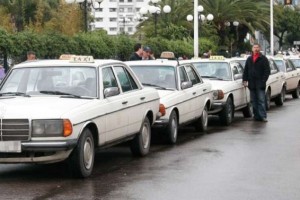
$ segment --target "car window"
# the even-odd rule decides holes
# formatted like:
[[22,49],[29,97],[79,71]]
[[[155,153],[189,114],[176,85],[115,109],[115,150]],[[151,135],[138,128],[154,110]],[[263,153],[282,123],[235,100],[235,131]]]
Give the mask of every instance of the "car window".
[[116,78],[111,67],[106,67],[108,68],[104,68],[102,69],[102,73],[103,85],[104,89],[111,87],[118,87],[118,85],[116,79]]
[[96,68],[92,67],[80,67],[60,66],[58,67],[51,66],[47,67],[39,67],[17,68],[12,70],[10,76],[5,82],[1,89],[1,92],[20,92],[30,94],[32,95],[37,94],[41,94],[41,91],[49,91],[46,93],[53,92],[62,92],[82,96],[89,96],[96,97],[97,93],[96,76]]
[[179,68],[180,82],[181,83],[189,81],[189,80],[184,67],[183,66]]
[[229,63],[225,62],[197,62],[199,63],[194,63],[194,65],[199,73],[203,78],[218,78],[224,80],[232,80],[232,76],[230,67]]
[[280,71],[285,72],[286,72],[286,66],[284,61],[282,60],[274,60],[274,61],[279,69]]
[[300,68],[300,59],[291,59],[290,61],[293,63],[296,68]]
[[200,79],[197,74],[191,66],[186,66],[185,69],[186,67],[186,71],[189,78],[193,85],[200,83]]
[[154,86],[172,89],[177,89],[176,84],[175,68],[173,66],[161,65],[133,65],[131,66],[130,66],[135,73],[138,77],[142,84],[146,86]]
[[273,61],[275,60],[269,60],[270,67],[271,71],[271,74],[274,74],[278,72],[279,71],[277,66],[275,62]]
[[292,60],[286,60],[287,65],[288,67],[288,71],[292,71],[297,69],[296,68],[294,64],[292,64],[294,63],[290,61]]
[[138,87],[134,80],[125,68],[120,66],[115,66],[114,69],[116,72],[118,78],[121,85],[122,91],[125,92],[133,90],[138,89]]

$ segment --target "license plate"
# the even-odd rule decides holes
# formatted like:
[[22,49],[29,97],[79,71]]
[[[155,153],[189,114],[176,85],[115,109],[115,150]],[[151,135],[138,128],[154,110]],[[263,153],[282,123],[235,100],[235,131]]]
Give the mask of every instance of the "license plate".
[[21,142],[19,141],[0,141],[0,152],[9,153],[13,153],[13,152],[17,153],[21,152]]

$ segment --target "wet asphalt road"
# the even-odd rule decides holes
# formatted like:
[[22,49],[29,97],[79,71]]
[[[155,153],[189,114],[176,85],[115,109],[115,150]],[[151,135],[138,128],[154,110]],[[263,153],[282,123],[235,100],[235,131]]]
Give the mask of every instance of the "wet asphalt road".
[[179,141],[177,145],[173,146],[164,145],[156,135],[150,153],[147,157],[141,159],[132,157],[128,148],[124,145],[97,152],[93,176],[87,179],[72,179],[67,173],[64,164],[40,165],[0,165],[0,199],[65,199],[74,199],[153,200],[185,199],[198,200],[296,200],[300,199],[300,107],[300,100],[288,99],[283,107],[272,106],[268,115],[269,123],[257,122],[242,118],[241,113],[237,113],[234,123],[229,127],[221,126],[216,118],[211,118],[208,134],[201,135],[190,128],[183,128],[179,134]]

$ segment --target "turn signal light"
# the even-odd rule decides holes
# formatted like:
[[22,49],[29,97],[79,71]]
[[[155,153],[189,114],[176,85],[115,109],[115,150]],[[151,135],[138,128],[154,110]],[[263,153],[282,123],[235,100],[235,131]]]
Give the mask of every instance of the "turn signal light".
[[72,127],[72,123],[69,121],[71,120],[65,119],[63,121],[63,129],[64,127],[63,132],[63,136],[66,137],[71,135],[73,130]]
[[214,90],[213,93],[213,99],[216,100],[220,100],[224,98],[224,92],[221,90]]
[[166,109],[164,105],[162,103],[161,105],[160,103],[159,108],[160,117],[165,115],[166,113]]

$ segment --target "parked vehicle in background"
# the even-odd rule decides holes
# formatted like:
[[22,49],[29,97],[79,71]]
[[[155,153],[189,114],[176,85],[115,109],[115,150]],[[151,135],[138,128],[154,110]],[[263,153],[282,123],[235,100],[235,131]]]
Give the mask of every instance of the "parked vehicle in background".
[[284,72],[285,76],[285,89],[287,94],[292,94],[292,97],[295,98],[299,98],[300,86],[300,71],[296,69],[296,68],[291,60],[283,58],[284,57],[273,57],[274,62],[275,62],[278,67],[280,71]]
[[0,149],[0,163],[50,163],[68,160],[73,175],[80,177],[88,177],[92,172],[96,147],[103,148],[122,142],[130,140],[131,151],[135,155],[143,156],[149,153],[151,134],[151,125],[154,121],[159,108],[159,97],[157,91],[151,88],[143,88],[131,69],[122,62],[113,60],[95,60],[90,56],[73,56],[67,55],[61,58],[66,60],[42,60],[30,61],[15,65],[4,79],[0,87],[0,96],[1,102],[0,106],[1,126]]
[[252,107],[250,101],[250,94],[248,89],[242,85],[242,80],[243,68],[239,62],[230,59],[226,59],[222,56],[212,56],[208,59],[204,59],[192,60],[193,65],[194,65],[204,80],[204,82],[208,82],[212,84],[213,94],[213,98],[212,108],[209,113],[211,114],[218,115],[222,123],[227,126],[231,124],[234,117],[234,113],[238,110],[242,110],[244,117],[252,117]]
[[198,131],[204,131],[207,129],[208,119],[208,112],[211,106],[212,97],[211,84],[203,82],[203,81],[191,63],[187,63],[183,64],[175,60],[159,59],[158,60],[140,61],[132,61],[126,62],[134,71],[144,86],[152,87],[157,89],[160,97],[160,106],[158,118],[154,123],[154,127],[164,131],[166,134],[167,142],[171,144],[175,144],[177,140],[178,130],[178,126],[186,124],[193,123]]
[[300,56],[290,56],[285,59],[287,59],[291,61],[292,63],[293,61],[293,63],[296,68],[296,69],[300,70]]

